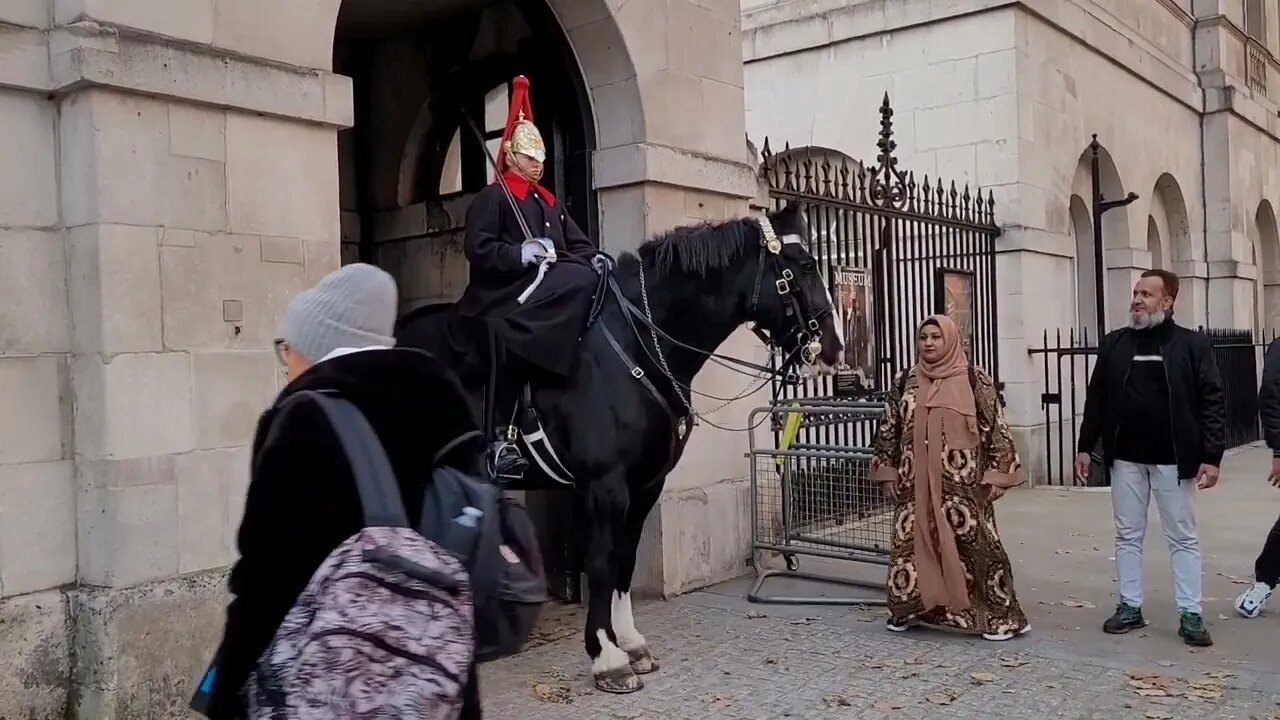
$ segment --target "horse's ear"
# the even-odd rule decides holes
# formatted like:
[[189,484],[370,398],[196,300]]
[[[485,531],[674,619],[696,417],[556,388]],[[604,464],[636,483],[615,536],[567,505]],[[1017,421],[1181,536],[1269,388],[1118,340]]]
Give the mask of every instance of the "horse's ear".
[[802,216],[805,209],[805,204],[799,200],[788,200],[786,204],[778,211],[778,218],[793,218]]

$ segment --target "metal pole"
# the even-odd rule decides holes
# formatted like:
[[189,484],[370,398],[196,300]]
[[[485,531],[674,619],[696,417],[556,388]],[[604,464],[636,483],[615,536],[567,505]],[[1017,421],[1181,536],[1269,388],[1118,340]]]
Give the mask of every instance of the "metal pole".
[[1106,201],[1103,197],[1100,185],[1099,144],[1097,140],[1097,134],[1093,134],[1089,147],[1091,167],[1095,273],[1095,292],[1097,331],[1097,336],[1099,343],[1106,332],[1104,293],[1104,265],[1102,219],[1104,213],[1113,209],[1127,206],[1139,198],[1138,194],[1130,191],[1124,199]]
[[1097,339],[1106,334],[1104,291],[1104,259],[1102,229],[1103,200],[1100,184],[1100,175],[1097,134],[1093,134],[1089,148],[1091,168],[1093,237],[1095,270],[1095,306]]

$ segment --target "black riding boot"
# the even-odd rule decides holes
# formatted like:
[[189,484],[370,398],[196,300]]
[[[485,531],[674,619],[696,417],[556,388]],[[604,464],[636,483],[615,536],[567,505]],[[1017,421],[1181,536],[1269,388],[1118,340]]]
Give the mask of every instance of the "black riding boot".
[[506,363],[496,383],[495,393],[494,418],[499,435],[489,450],[490,466],[494,479],[503,484],[520,480],[528,467],[528,461],[521,452],[518,445],[520,420],[522,413],[522,395],[527,376],[523,361],[509,352],[505,357]]

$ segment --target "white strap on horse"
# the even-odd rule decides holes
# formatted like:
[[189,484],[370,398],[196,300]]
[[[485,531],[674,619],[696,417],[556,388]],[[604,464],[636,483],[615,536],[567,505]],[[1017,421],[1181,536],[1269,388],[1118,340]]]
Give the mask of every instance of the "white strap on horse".
[[781,245],[806,245],[802,236],[795,234],[786,234],[779,239],[771,222],[767,217],[762,215],[755,218],[756,222],[760,227],[768,248],[775,254],[781,250]]

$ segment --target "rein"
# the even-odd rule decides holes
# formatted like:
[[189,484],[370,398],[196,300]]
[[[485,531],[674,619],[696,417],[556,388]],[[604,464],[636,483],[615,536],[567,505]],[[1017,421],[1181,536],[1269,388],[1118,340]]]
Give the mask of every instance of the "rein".
[[[810,317],[801,294],[793,292],[794,273],[782,266],[780,255],[784,244],[804,244],[799,236],[789,235],[779,239],[767,217],[754,218],[761,229],[760,256],[751,301],[751,312],[758,307],[766,259],[771,259],[779,279],[775,281],[775,289],[786,301],[786,316],[798,320],[795,332],[796,348],[785,356],[777,369],[694,347],[674,338],[657,326],[653,320],[648,298],[643,265],[639,269],[642,309],[626,298],[612,275],[607,278],[608,288],[617,300],[630,327],[651,360],[660,367],[671,384],[686,412],[678,416],[640,369],[623,353],[611,337],[610,343],[628,365],[632,375],[645,384],[646,388],[654,395],[676,424],[678,438],[682,443],[687,429],[685,425],[690,414],[722,430],[729,430],[707,420],[705,414],[694,411],[690,399],[681,391],[696,392],[677,381],[668,365],[659,343],[660,338],[679,348],[702,355],[736,372],[747,374],[733,365],[752,370],[752,377],[761,379],[760,385],[732,398],[714,398],[725,402],[715,410],[758,391],[772,378],[787,383],[799,382],[793,366],[802,358],[808,364],[814,363],[821,348],[816,344],[821,336],[820,322],[832,312],[832,307]],[[774,339],[754,324],[751,331],[769,348],[779,346]],[[636,319],[648,329],[654,345],[652,353],[644,342]]]

